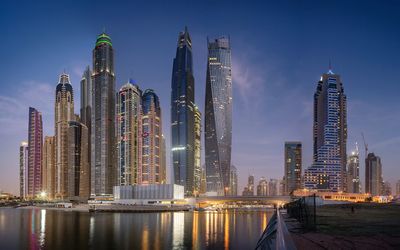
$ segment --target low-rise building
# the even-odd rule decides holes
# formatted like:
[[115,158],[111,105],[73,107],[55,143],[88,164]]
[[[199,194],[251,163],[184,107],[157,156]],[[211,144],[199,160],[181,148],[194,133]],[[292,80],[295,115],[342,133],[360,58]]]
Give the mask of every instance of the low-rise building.
[[174,203],[175,201],[184,200],[184,187],[180,185],[172,184],[155,184],[141,185],[137,185],[119,186],[114,186],[114,200],[116,203],[131,204],[144,204],[167,203]]

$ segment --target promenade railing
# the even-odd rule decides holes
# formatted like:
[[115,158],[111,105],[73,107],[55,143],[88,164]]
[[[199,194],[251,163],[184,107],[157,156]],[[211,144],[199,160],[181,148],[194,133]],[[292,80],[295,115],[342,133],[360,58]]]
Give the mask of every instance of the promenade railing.
[[310,196],[302,197],[297,200],[286,204],[285,207],[287,209],[287,213],[292,217],[297,219],[302,225],[305,229],[310,230],[315,230],[316,228],[316,217],[317,197],[315,194]]

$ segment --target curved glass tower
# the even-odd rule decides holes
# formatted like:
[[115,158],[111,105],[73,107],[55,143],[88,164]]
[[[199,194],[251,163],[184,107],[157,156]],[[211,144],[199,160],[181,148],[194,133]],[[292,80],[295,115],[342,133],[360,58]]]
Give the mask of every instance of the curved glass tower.
[[107,34],[103,33],[98,36],[93,52],[92,97],[92,118],[91,149],[92,153],[91,160],[91,195],[95,196],[112,194],[113,188],[116,182],[115,137],[115,87],[114,64],[114,53],[110,37]]
[[193,64],[192,59],[192,49],[191,38],[186,27],[185,30],[179,34],[176,55],[173,62],[172,82],[171,87],[171,141],[172,159],[174,171],[174,183],[185,187],[185,196],[192,196],[194,191],[194,186],[195,164],[194,160],[195,148],[194,142],[195,138],[194,127],[194,98],[195,94],[194,89]]
[[230,177],[231,155],[232,127],[232,86],[231,63],[231,51],[229,38],[222,37],[208,43],[208,56],[206,82],[205,115],[205,154],[207,181],[207,192],[211,192],[218,195],[226,195],[230,194]]

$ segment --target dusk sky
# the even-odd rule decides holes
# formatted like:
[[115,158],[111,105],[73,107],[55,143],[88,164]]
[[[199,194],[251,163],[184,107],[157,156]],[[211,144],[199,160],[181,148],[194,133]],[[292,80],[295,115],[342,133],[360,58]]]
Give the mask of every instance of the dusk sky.
[[[0,9],[0,29],[3,35],[0,48],[1,63],[0,74],[0,190],[18,194],[19,176],[19,144],[28,137],[28,106],[35,107],[43,113],[44,135],[54,135],[54,97],[59,75],[64,69],[70,75],[75,94],[75,112],[79,114],[80,102],[79,80],[86,65],[92,66],[92,51],[98,34],[105,30],[111,37],[115,51],[115,68],[117,89],[132,77],[142,89],[153,88],[160,97],[163,116],[163,130],[167,140],[167,152],[170,144],[170,102],[172,63],[176,50],[178,34],[186,25],[192,37],[193,49],[196,103],[204,114],[207,38],[213,38],[228,34],[231,38],[233,73],[233,131],[232,162],[239,170],[239,193],[241,193],[249,174],[254,174],[257,183],[261,176],[280,179],[283,175],[284,142],[294,140],[303,142],[303,172],[312,162],[312,142],[313,94],[321,74],[327,72],[330,59],[334,72],[341,75],[348,101],[348,153],[352,151],[357,140],[361,154],[361,182],[365,184],[364,151],[361,131],[365,136],[370,149],[382,158],[384,180],[389,180],[392,184],[400,178],[400,164],[398,159],[400,152],[400,1],[290,1],[277,4],[271,3],[243,1],[191,1],[142,3],[110,1],[48,3],[4,1]],[[170,154],[167,154],[167,171],[171,173]]]

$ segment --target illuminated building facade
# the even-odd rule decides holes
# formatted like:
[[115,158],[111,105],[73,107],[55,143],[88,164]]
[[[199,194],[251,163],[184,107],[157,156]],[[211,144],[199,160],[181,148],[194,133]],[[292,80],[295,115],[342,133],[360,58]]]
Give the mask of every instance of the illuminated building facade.
[[55,136],[45,136],[43,148],[42,165],[42,191],[46,193],[47,198],[52,199],[54,198],[55,190],[56,163],[55,162],[56,157]]
[[34,108],[30,107],[29,110],[29,115],[28,138],[28,158],[27,179],[26,183],[27,187],[26,199],[33,199],[41,193],[42,183],[42,160],[43,134],[42,115],[39,111]]
[[301,142],[285,142],[285,161],[284,190],[284,194],[289,194],[295,190],[301,188],[301,184],[302,162],[302,146]]
[[172,161],[174,172],[174,184],[185,186],[185,196],[193,196],[195,188],[194,182],[195,168],[195,144],[194,140],[195,130],[194,125],[195,121],[195,105],[194,101],[195,97],[195,86],[193,74],[192,42],[188,31],[186,27],[185,30],[179,34],[176,55],[173,61],[173,65],[171,91],[171,139]]
[[138,184],[157,184],[166,183],[163,174],[166,170],[161,169],[162,165],[161,163],[162,135],[161,109],[159,99],[153,90],[147,88],[142,95],[142,108],[143,112],[142,119],[142,165],[138,172]]
[[237,168],[233,165],[231,165],[230,172],[230,183],[229,194],[232,196],[237,196],[238,192],[237,190],[238,188],[238,175]]
[[193,106],[195,107],[194,116],[194,169],[194,195],[197,197],[200,191],[201,175],[201,114],[197,106]]
[[91,196],[111,195],[113,192],[113,187],[116,183],[116,162],[115,122],[115,87],[114,64],[114,51],[112,45],[111,38],[106,34],[102,33],[97,38],[95,47],[93,51],[92,98],[91,153]]
[[356,150],[352,152],[350,156],[348,157],[347,178],[347,192],[352,193],[360,193],[360,189],[361,183],[360,185],[359,168],[360,164],[359,157],[359,153],[357,145],[356,146]]
[[117,94],[116,99],[117,100],[116,109],[117,115],[116,119],[117,141],[117,185],[120,186],[138,184],[138,169],[141,169],[142,159],[142,92],[139,87],[130,82],[121,87]]
[[313,165],[305,171],[305,188],[329,191],[335,192],[340,191],[346,191],[346,168],[347,158],[346,154],[347,132],[347,118],[346,97],[341,79],[339,75],[333,73],[330,68],[327,73],[323,74],[317,86],[314,96],[314,107],[313,144],[314,148],[313,159]]
[[74,108],[74,98],[72,85],[70,83],[69,77],[66,73],[62,73],[59,78],[59,82],[56,88],[55,105],[55,149],[56,153],[55,184],[55,198],[59,199],[63,199],[67,197],[68,193],[68,126],[68,122],[75,119]]
[[253,175],[249,175],[248,179],[248,183],[246,187],[244,187],[244,189],[242,193],[242,196],[254,196],[254,177]]
[[383,181],[382,174],[382,169],[381,158],[373,153],[369,153],[366,159],[365,160],[365,192],[370,194],[373,196],[377,196],[382,194],[382,185]]
[[68,181],[68,200],[84,201],[88,199],[90,195],[90,174],[88,143],[88,128],[82,123],[75,121],[70,121],[68,124],[68,175],[67,173]]
[[399,179],[396,183],[396,193],[395,191],[396,196],[400,196],[400,181]]
[[269,183],[268,184],[268,195],[271,196],[276,196],[278,195],[279,187],[279,181],[276,179],[270,179]]
[[19,175],[20,185],[20,198],[24,200],[27,194],[27,183],[28,163],[28,142],[24,141],[22,142],[21,143],[19,152],[20,154],[20,167],[19,171],[20,177]]
[[232,129],[232,83],[231,60],[231,51],[229,38],[222,37],[208,43],[208,52],[206,82],[205,111],[204,119],[205,121],[205,159],[207,178],[207,192],[215,192],[219,195],[229,194],[231,157]]
[[257,196],[267,196],[268,194],[268,183],[265,177],[261,177],[258,185],[257,186]]

